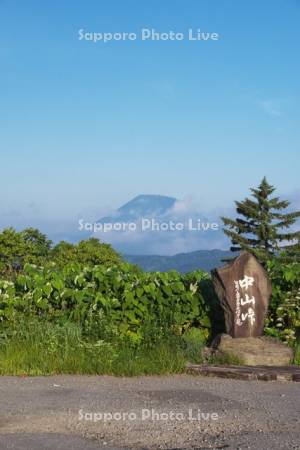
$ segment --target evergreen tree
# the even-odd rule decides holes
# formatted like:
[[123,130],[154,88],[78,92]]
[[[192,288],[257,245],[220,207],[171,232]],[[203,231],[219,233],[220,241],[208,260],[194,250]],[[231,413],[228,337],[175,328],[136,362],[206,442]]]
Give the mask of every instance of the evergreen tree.
[[291,204],[287,201],[283,201],[276,197],[271,197],[275,188],[268,183],[265,176],[257,189],[251,189],[253,198],[246,198],[243,202],[236,201],[236,210],[239,216],[236,220],[222,217],[223,222],[225,226],[224,232],[231,240],[233,244],[231,248],[232,252],[244,250],[248,251],[255,255],[263,264],[282,249],[282,243],[292,241],[300,238],[300,231],[296,232],[288,232],[287,229],[293,225],[300,216],[300,212],[287,213],[283,211]]

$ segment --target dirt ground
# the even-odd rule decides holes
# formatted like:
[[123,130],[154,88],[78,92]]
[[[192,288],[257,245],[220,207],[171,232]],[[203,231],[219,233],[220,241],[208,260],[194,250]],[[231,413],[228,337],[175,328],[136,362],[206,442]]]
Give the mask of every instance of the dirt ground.
[[300,449],[300,383],[243,381],[182,375],[176,376],[125,378],[86,376],[24,377],[0,377],[0,450],[46,450],[143,449],[253,449],[257,450],[284,449]]

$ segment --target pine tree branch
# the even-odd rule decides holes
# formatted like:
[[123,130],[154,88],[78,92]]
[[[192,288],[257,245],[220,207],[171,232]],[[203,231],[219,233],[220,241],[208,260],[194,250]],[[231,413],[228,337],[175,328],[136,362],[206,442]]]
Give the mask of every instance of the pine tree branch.
[[299,239],[300,237],[300,233],[298,230],[297,232],[291,233],[278,233],[277,235],[277,239],[281,241],[285,240],[289,241]]

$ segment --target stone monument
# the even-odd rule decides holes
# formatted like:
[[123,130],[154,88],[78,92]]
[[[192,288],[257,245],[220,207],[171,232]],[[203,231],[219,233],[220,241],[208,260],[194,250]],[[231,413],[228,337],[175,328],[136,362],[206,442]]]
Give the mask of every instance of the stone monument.
[[214,286],[224,312],[226,329],[227,334],[235,338],[240,337],[255,337],[263,335],[264,322],[268,309],[270,294],[271,296],[271,284],[266,272],[255,256],[247,252],[243,252],[235,260],[224,267],[213,271],[213,280]]
[[215,269],[212,273],[214,287],[224,312],[226,333],[216,337],[212,344],[213,351],[220,354],[229,353],[237,357],[247,365],[288,365],[294,355],[292,349],[276,340],[268,337],[263,337],[264,323],[268,310],[269,301],[271,294],[271,284],[266,271],[254,255],[243,251],[237,258],[222,268]]

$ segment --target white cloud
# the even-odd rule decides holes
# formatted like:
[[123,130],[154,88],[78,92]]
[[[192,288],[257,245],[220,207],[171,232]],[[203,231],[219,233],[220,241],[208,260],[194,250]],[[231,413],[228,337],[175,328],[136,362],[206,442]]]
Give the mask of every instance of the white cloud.
[[263,99],[265,100],[260,100],[257,102],[259,107],[269,116],[278,117],[282,116],[283,114],[281,103],[279,100],[273,99]]

